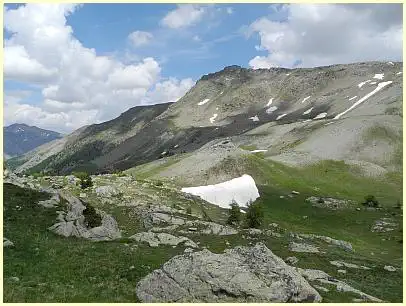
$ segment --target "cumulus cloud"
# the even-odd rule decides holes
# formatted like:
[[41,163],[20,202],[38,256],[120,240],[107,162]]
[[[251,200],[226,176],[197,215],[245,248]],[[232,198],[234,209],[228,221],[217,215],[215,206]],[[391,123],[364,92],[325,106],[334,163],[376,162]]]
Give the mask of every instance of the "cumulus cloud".
[[[169,101],[175,99],[190,88],[190,80],[166,80],[161,77],[161,67],[154,58],[148,57],[143,59],[133,58],[130,64],[111,56],[99,56],[95,49],[86,48],[74,37],[72,28],[67,24],[67,17],[81,6],[60,4],[26,4],[14,9],[6,9],[4,14],[5,28],[12,36],[5,41],[4,54],[4,76],[6,80],[14,80],[39,86],[44,100],[34,106],[10,96],[5,96],[4,106],[6,123],[23,122],[63,132],[67,132],[85,125],[112,119],[129,108],[141,104],[150,104],[167,101],[160,100],[165,98]],[[153,90],[159,91],[154,95]],[[164,93],[165,88],[168,92]]]
[[153,36],[151,33],[143,31],[135,31],[131,33],[130,33],[128,37],[129,40],[134,47],[138,47],[141,46],[146,45],[152,40]]
[[267,68],[277,66],[294,67],[297,62],[301,62],[300,67],[310,67],[342,63],[377,60],[401,60],[402,52],[402,6],[397,4],[292,4],[278,7],[278,11],[287,14],[287,20],[281,21],[276,18],[266,17],[260,18],[252,23],[249,28],[250,34],[258,33],[260,38],[260,45],[257,49],[269,51],[267,56],[255,56],[248,64],[254,68]]
[[204,6],[191,4],[183,4],[178,6],[175,10],[170,11],[161,21],[161,25],[174,29],[181,28],[191,26],[201,21],[206,11],[206,9]]

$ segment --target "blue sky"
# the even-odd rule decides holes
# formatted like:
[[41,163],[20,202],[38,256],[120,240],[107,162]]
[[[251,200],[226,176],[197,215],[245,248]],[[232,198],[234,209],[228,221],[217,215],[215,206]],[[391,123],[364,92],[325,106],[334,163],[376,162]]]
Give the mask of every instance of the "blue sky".
[[[255,51],[255,44],[259,44],[259,37],[246,38],[243,34],[242,29],[258,18],[264,16],[264,12],[273,15],[269,4],[249,5],[250,4],[216,5],[220,8],[232,8],[233,14],[219,13],[208,20],[186,29],[168,29],[160,26],[160,20],[170,11],[176,9],[176,4],[123,4],[119,5],[113,4],[86,4],[68,19],[68,23],[73,27],[75,36],[88,48],[94,48],[101,54],[121,53],[126,49],[130,48],[127,38],[128,34],[136,30],[147,31],[154,35],[154,42],[146,46],[137,49],[135,53],[142,57],[151,56],[163,63],[163,75],[181,78],[191,77],[197,79],[204,74],[220,70],[226,66],[235,64],[248,67],[248,60],[262,52]],[[193,41],[194,36],[200,37],[201,41]]]
[[133,106],[175,101],[184,95],[202,75],[218,71],[229,65],[239,65],[247,68],[294,67],[310,67],[370,60],[385,60],[398,61],[402,59],[402,9],[400,5],[382,4],[353,5],[349,4],[222,4],[218,5],[132,4],[41,4],[13,5],[5,4],[4,73],[5,78],[4,113],[4,124],[25,123],[62,132],[69,132],[84,125],[109,120]]

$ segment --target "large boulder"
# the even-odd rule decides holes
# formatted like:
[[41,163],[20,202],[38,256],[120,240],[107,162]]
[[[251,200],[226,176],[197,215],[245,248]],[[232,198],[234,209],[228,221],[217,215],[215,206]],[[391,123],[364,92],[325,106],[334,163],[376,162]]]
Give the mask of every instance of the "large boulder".
[[66,237],[74,236],[75,237],[79,237],[94,241],[106,241],[121,238],[121,232],[115,219],[111,216],[100,210],[96,210],[96,212],[101,218],[100,226],[88,228],[85,223],[85,217],[83,213],[86,207],[79,199],[67,193],[59,192],[59,197],[64,199],[67,203],[66,205],[67,211],[58,211],[57,222],[48,229],[59,235]]
[[261,242],[253,247],[238,247],[226,251],[222,254],[216,254],[206,250],[176,256],[163,265],[161,269],[156,270],[148,275],[137,284],[136,291],[138,298],[143,302],[320,302],[322,299],[318,292],[293,268],[289,266],[280,258],[275,255]]
[[181,236],[177,237],[167,233],[142,232],[134,235],[129,238],[134,240],[138,242],[144,242],[148,243],[152,247],[156,247],[160,245],[167,245],[176,246],[182,244],[189,247],[198,248],[198,245],[188,238]]

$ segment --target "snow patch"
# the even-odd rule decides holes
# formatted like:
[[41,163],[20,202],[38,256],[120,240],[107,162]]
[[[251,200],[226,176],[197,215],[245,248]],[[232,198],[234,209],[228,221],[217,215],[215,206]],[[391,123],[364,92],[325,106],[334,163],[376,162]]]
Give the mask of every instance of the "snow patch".
[[179,145],[178,144],[173,147],[176,148],[179,146]]
[[375,76],[373,78],[381,80],[383,80],[384,76],[383,72],[382,74],[375,74]]
[[306,119],[308,120],[304,120],[303,123],[306,123],[312,121],[312,119]]
[[363,82],[362,82],[358,84],[358,87],[361,88],[363,88],[361,87],[372,80],[368,80]]
[[286,114],[279,115],[276,119],[277,120],[278,120],[286,116],[288,114],[284,113]]
[[328,113],[324,112],[317,115],[317,116],[312,119],[321,119],[326,117],[328,115],[326,114]]
[[214,123],[215,119],[218,115],[219,114],[215,114],[209,119],[211,123]]
[[205,99],[197,104],[200,106],[203,105],[210,101],[210,99]]
[[389,65],[394,65],[394,63],[390,61],[386,63]]
[[348,100],[350,101],[354,99],[358,97],[356,96],[353,97]]
[[271,98],[267,104],[266,107],[270,106],[272,104],[273,100],[273,98]]
[[278,107],[274,106],[272,106],[266,110],[266,113],[269,114],[278,109]]
[[402,73],[403,72],[400,72],[396,73],[396,75],[401,75]]
[[234,201],[241,207],[247,207],[249,203],[255,201],[260,196],[254,180],[250,175],[244,174],[243,176],[227,181],[218,184],[212,185],[194,187],[182,188],[181,191],[187,193],[197,196],[211,203],[223,208],[230,208],[230,204]]
[[311,109],[306,110],[303,114],[303,115],[307,115],[308,114],[312,111],[313,107],[309,108]]
[[373,85],[377,84],[378,83],[374,81],[375,82],[371,82],[368,84]]
[[255,122],[260,120],[259,119],[257,115],[253,117],[248,118],[253,121]]
[[392,81],[388,81],[386,82],[382,82],[378,84],[376,89],[373,90],[373,91],[366,95],[356,102],[349,108],[343,112],[335,116],[334,119],[339,119],[340,117],[348,112],[363,102],[376,93],[382,89],[386,86],[392,83]]
[[307,96],[309,97],[305,97],[302,101],[301,103],[303,103],[311,97],[312,96]]
[[260,149],[256,150],[250,151],[250,153],[266,152],[267,152],[267,150]]

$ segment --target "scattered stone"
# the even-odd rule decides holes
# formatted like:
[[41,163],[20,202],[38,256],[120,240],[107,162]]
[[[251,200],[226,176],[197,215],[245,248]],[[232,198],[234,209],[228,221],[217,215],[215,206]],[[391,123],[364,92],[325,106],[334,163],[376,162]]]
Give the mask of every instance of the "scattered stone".
[[140,232],[128,238],[130,238],[138,242],[144,242],[148,243],[150,247],[157,247],[160,245],[167,245],[176,246],[182,243],[186,246],[194,248],[198,248],[198,245],[188,238],[181,236],[177,237],[167,233]]
[[337,270],[338,273],[346,274],[346,270]]
[[281,199],[285,198],[285,196],[281,195],[280,197]]
[[198,229],[195,227],[192,227],[188,228],[189,231],[196,232]]
[[372,227],[371,231],[374,232],[387,232],[395,230],[395,229],[398,225],[399,224],[395,223],[393,219],[389,218],[382,218],[382,219],[375,221],[374,225]]
[[351,292],[356,294],[366,301],[375,302],[384,302],[378,298],[372,296],[352,287],[344,282],[343,282],[332,277],[325,272],[320,270],[305,269],[299,268],[295,269],[307,280],[313,282],[317,281],[321,283],[326,284],[334,285],[337,291],[342,292]]
[[396,268],[392,266],[387,265],[383,268],[387,271],[394,272],[396,271]]
[[356,209],[357,211],[361,211],[361,208],[357,207]]
[[8,239],[4,237],[3,238],[3,248],[6,247],[14,247],[14,243]]
[[312,245],[301,243],[290,242],[289,249],[294,252],[298,252],[313,253],[319,253],[319,248]]
[[190,248],[186,248],[184,251],[184,253],[190,253],[194,252],[194,249]]
[[110,197],[115,196],[120,194],[120,192],[115,188],[111,186],[101,186],[95,188],[95,193],[96,191],[97,196],[102,197]]
[[283,235],[272,230],[267,230],[263,233],[265,233],[265,235],[274,237],[279,238],[283,237],[281,236]]
[[18,282],[21,280],[17,277],[14,276],[9,278],[10,280],[10,281],[14,282]]
[[80,193],[79,197],[82,198],[87,198],[87,194],[85,193]]
[[296,191],[292,191],[291,193],[297,195],[301,194],[300,193]]
[[138,298],[143,302],[175,302],[179,303],[186,302],[320,302],[322,299],[318,292],[297,272],[280,258],[275,255],[261,242],[253,247],[238,247],[226,251],[222,254],[216,254],[207,250],[176,256],[164,264],[161,269],[155,270],[144,278],[137,284],[136,291]]
[[243,231],[245,232],[249,235],[252,236],[258,236],[262,234],[262,231],[260,229],[250,228],[251,229],[247,229]]
[[293,257],[287,257],[285,260],[287,263],[291,265],[295,265],[299,260],[297,257],[291,256]]

